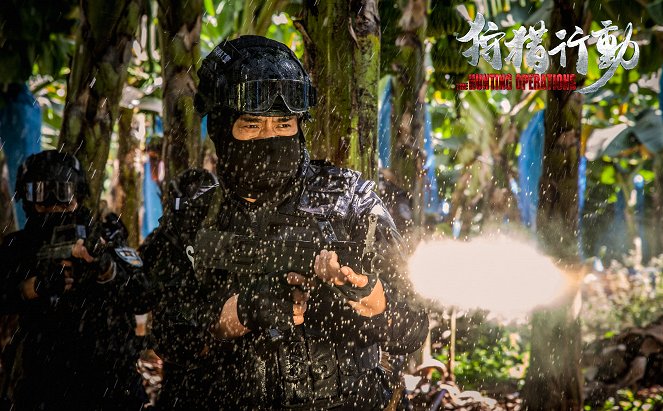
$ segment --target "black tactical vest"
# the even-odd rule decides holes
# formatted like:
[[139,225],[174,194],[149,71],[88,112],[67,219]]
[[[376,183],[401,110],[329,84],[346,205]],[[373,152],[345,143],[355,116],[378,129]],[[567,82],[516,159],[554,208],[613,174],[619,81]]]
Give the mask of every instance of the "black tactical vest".
[[[363,346],[357,342],[352,328],[329,326],[343,321],[329,321],[329,311],[351,310],[334,295],[321,293],[310,300],[304,325],[295,327],[295,331],[277,342],[272,341],[263,333],[252,332],[233,341],[224,361],[224,382],[231,387],[224,402],[229,408],[266,409],[347,409],[381,409],[388,396],[384,387],[382,373],[378,367],[380,351],[377,345]],[[355,236],[362,231],[360,217],[375,204],[366,203],[366,196],[372,189],[375,183],[359,179],[361,174],[352,170],[334,167],[327,163],[312,162],[296,190],[276,207],[256,207],[231,200],[222,207],[219,229],[269,239],[323,242],[323,240],[359,240]],[[249,279],[235,276],[239,286]]]

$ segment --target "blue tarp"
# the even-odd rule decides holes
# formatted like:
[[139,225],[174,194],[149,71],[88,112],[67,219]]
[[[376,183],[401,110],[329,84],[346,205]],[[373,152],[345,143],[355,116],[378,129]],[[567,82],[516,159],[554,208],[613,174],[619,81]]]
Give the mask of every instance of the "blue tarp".
[[154,135],[161,136],[163,136],[163,125],[162,120],[160,116],[155,116],[154,121],[153,131]]
[[425,104],[425,111],[424,143],[424,147],[426,154],[426,162],[424,166],[426,171],[427,179],[425,186],[424,199],[427,213],[442,214],[440,198],[439,197],[436,173],[432,126],[431,116],[428,104]]
[[[158,225],[158,219],[162,217],[163,211],[161,200],[161,191],[157,183],[152,179],[151,172],[150,161],[148,160],[144,166],[145,174],[143,190],[143,210],[144,208],[143,222],[141,230],[141,234],[143,238],[150,234]],[[163,136],[163,125],[161,117],[156,116],[153,131],[154,135]],[[207,115],[201,119],[201,140],[205,140],[208,134],[207,125]]]
[[201,121],[201,139],[204,141],[207,136],[208,132],[207,127],[207,116],[204,116]]
[[[153,178],[151,171],[151,162],[149,158],[144,165],[143,196],[143,216],[141,234],[143,238],[147,237],[158,225],[163,212],[161,200],[161,190],[158,184]],[[163,136],[163,126],[161,116],[155,116],[153,129],[152,131],[154,136]]]
[[544,119],[544,112],[543,110],[536,113],[530,121],[520,137],[521,152],[518,159],[519,181],[519,190],[518,203],[522,222],[533,230],[536,230],[536,219],[539,196],[539,182],[542,170],[543,143],[545,138]]
[[584,241],[582,233],[583,221],[583,216],[587,182],[587,158],[583,155],[580,159],[579,163],[578,178],[578,245],[579,255],[581,259],[585,259],[584,250]]
[[392,85],[391,81],[387,81],[383,93],[381,106],[378,115],[378,151],[381,168],[390,168],[391,142],[391,103]]
[[[429,106],[425,104],[424,148],[427,158],[427,160],[424,166],[427,174],[427,180],[425,183],[424,200],[426,207],[426,212],[438,214],[442,213],[436,176],[433,138],[432,133],[432,124]],[[378,151],[381,168],[390,168],[391,142],[391,103],[392,85],[391,81],[387,81],[382,95],[380,109],[378,115]]]
[[[0,146],[5,153],[9,175],[9,184],[10,192],[14,192],[18,166],[30,155],[41,151],[41,125],[42,117],[40,107],[26,85],[23,85],[13,101],[9,102],[4,108],[0,109]],[[25,222],[25,216],[21,206],[15,206],[18,228],[22,228]]]
[[[536,113],[530,121],[520,138],[521,151],[518,159],[519,175],[519,184],[518,201],[522,222],[533,230],[536,230],[536,221],[539,198],[539,186],[543,163],[543,146],[545,139],[545,113],[543,110]],[[587,159],[583,156],[579,159],[578,180],[578,226],[582,227],[583,222],[582,217],[584,206],[586,186],[586,179]],[[582,230],[579,230],[578,247],[581,258],[583,254],[583,247]]]
[[161,191],[159,187],[152,177],[150,159],[144,165],[143,199],[144,205],[144,210],[141,233],[143,238],[147,237],[159,224],[159,219],[162,215],[163,211],[161,201]]

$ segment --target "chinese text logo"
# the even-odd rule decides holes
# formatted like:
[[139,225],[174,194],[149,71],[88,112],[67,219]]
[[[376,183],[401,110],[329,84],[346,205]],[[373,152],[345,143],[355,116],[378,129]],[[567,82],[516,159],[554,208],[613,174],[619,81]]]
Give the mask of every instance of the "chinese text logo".
[[[566,48],[578,47],[578,58],[576,64],[576,72],[583,75],[587,75],[588,63],[588,52],[585,42],[590,36],[585,34],[581,28],[576,26],[574,31],[567,39],[567,30],[560,30],[555,33],[556,38],[564,41],[548,52],[543,45],[543,35],[548,31],[545,27],[545,23],[541,21],[538,27],[521,27],[513,31],[513,39],[504,43],[509,51],[504,63],[512,63],[516,68],[520,68],[524,56],[526,64],[533,69],[536,74],[541,75],[549,68],[551,56],[559,54],[560,66],[566,68]],[[624,40],[618,44],[617,36],[611,33],[619,29],[609,20],[602,22],[603,28],[597,31],[592,31],[591,36],[598,39],[596,45],[600,56],[598,68],[602,70],[607,69],[599,79],[594,83],[577,91],[584,94],[594,92],[607,83],[620,65],[625,69],[629,70],[635,67],[639,58],[639,48],[637,43],[631,39],[633,25],[629,23],[624,31]],[[503,67],[500,45],[500,40],[506,36],[504,32],[497,31],[498,27],[494,22],[489,22],[486,30],[482,33],[486,22],[484,16],[478,12],[475,20],[470,22],[470,28],[468,32],[457,40],[461,42],[471,42],[471,46],[461,54],[467,57],[470,65],[477,66],[480,57],[486,60],[494,69],[499,70]],[[633,46],[633,54],[629,60],[623,58],[629,46]]]

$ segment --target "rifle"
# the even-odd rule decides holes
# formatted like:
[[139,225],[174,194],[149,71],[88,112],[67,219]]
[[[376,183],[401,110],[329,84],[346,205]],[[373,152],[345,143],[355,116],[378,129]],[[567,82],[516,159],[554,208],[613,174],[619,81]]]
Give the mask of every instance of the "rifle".
[[[316,257],[323,249],[336,252],[340,264],[350,267],[364,275],[375,277],[379,274],[376,263],[381,257],[377,252],[375,244],[376,238],[377,214],[371,212],[368,216],[366,235],[363,242],[345,241],[337,241],[329,221],[318,221],[323,241],[281,240],[260,238],[209,229],[199,229],[196,240],[195,270],[219,269],[240,275],[256,275],[275,273],[297,272],[310,278],[315,277],[314,266]],[[271,342],[281,341],[284,337],[279,329],[270,329],[266,331]],[[360,297],[351,297],[345,294],[338,288],[323,284],[342,297],[358,301]]]
[[66,260],[72,258],[72,249],[79,239],[83,239],[86,248],[92,257],[99,257],[109,245],[103,241],[99,230],[92,230],[92,234],[88,236],[86,227],[84,225],[70,224],[55,227],[52,234],[50,242],[42,246],[37,253],[37,261]]
[[259,238],[203,228],[198,232],[196,240],[196,256],[195,261],[196,269],[221,269],[241,275],[272,273],[296,272],[311,278],[315,277],[314,267],[315,257],[323,249],[336,252],[340,264],[351,267],[359,273],[370,276],[377,274],[376,262],[380,257],[375,247],[375,234],[377,223],[377,214],[371,213],[368,217],[368,225],[365,239],[361,242],[336,240],[328,220],[319,222],[324,241],[280,240]]

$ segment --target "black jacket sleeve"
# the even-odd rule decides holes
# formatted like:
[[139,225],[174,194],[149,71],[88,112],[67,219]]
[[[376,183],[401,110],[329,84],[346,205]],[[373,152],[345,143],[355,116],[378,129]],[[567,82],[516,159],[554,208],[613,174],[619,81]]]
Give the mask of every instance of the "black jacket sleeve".
[[96,283],[100,286],[105,287],[117,297],[119,301],[123,303],[133,315],[144,314],[152,310],[155,306],[155,291],[152,286],[145,273],[143,266],[134,266],[128,263],[117,256],[115,250],[109,250],[115,263],[116,277],[106,284]]
[[157,345],[156,352],[167,361],[189,368],[197,367],[215,341],[208,329],[214,319],[218,319],[224,301],[220,302],[223,297],[219,295],[213,278],[199,277],[186,255],[186,250],[177,241],[176,237],[167,231],[166,227],[162,225],[151,234],[140,249],[148,278],[151,282],[156,295],[156,306],[153,312],[153,335]]
[[376,264],[387,301],[387,309],[382,314],[369,318],[356,315],[356,319],[362,340],[367,344],[378,343],[388,352],[395,354],[404,354],[413,352],[420,348],[426,338],[428,330],[428,318],[425,310],[419,305],[407,273],[406,251],[404,242],[397,230],[391,217],[382,202],[374,192],[370,191],[356,199],[355,215],[352,226],[357,228],[353,238],[357,239],[365,235],[365,220],[369,213],[375,213],[379,216],[376,233],[376,246],[380,257]]
[[0,313],[4,314],[15,313],[21,313],[24,304],[20,287],[22,281],[35,274],[31,271],[35,268],[27,262],[35,260],[26,258],[24,254],[29,254],[31,250],[27,249],[28,245],[23,242],[21,232],[16,232],[5,237],[0,249]]

